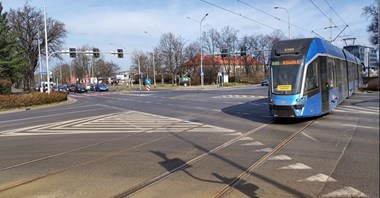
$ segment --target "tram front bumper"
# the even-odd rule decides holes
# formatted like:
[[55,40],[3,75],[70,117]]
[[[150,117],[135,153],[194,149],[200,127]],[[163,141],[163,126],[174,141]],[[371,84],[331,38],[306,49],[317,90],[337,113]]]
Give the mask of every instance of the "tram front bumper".
[[305,106],[303,104],[288,106],[280,106],[271,104],[270,106],[269,104],[270,111],[270,115],[276,117],[296,117],[301,116],[302,112],[302,108]]

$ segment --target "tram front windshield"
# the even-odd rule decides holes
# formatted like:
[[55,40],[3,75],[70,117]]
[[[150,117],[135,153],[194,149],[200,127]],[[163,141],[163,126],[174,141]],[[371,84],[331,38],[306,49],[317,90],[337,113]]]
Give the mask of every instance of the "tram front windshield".
[[291,95],[300,93],[301,87],[302,73],[302,61],[299,59],[295,59],[281,58],[277,60],[272,60],[271,65],[272,87],[272,93],[274,94]]

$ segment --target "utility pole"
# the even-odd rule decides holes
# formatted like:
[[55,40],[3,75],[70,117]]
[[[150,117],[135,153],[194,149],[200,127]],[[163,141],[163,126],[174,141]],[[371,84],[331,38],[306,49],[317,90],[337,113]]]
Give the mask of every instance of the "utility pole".
[[44,5],[44,16],[45,32],[45,45],[46,61],[47,77],[47,84],[48,82],[47,89],[47,93],[50,93],[50,79],[49,64],[49,60],[48,56],[49,58],[48,46],[47,31],[47,27],[46,10],[46,0],[45,0]]

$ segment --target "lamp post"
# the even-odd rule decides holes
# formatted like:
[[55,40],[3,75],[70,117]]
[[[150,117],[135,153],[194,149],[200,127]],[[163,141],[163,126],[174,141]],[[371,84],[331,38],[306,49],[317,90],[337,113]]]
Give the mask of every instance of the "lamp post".
[[288,18],[288,34],[289,40],[291,36],[290,31],[290,17],[289,13],[287,9],[283,7],[275,6],[274,9],[283,9],[287,12]]
[[208,15],[208,13],[206,13],[202,19],[201,20],[201,21],[196,20],[189,17],[186,18],[193,20],[197,22],[199,22],[200,26],[200,50],[201,56],[200,60],[201,64],[200,62],[201,72],[200,74],[201,78],[201,88],[203,88],[204,84],[204,80],[203,63],[203,48],[202,31],[202,23]]
[[[155,52],[153,47],[152,58],[153,56],[153,80],[154,86],[156,89],[156,77],[155,62]],[[143,32],[148,35],[152,38],[152,35],[150,34],[146,31]]]
[[43,92],[42,76],[42,71],[41,56],[40,41],[40,31],[38,26],[38,58],[39,56],[38,60],[40,73],[40,82],[39,80],[40,86],[40,92]]
[[47,27],[46,10],[46,0],[44,3],[44,17],[45,33],[45,43],[46,63],[47,79],[47,84],[48,82],[47,89],[47,93],[50,93],[50,79],[49,64],[49,60],[48,56],[49,58],[48,46],[47,31]]

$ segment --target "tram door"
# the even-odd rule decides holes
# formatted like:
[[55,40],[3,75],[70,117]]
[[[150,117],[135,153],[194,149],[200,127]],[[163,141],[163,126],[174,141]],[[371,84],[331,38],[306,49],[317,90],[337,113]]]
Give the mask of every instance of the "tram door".
[[322,108],[322,112],[329,112],[329,87],[327,71],[327,64],[326,57],[319,57],[320,63],[320,67],[321,81],[320,86],[321,84],[321,90]]

